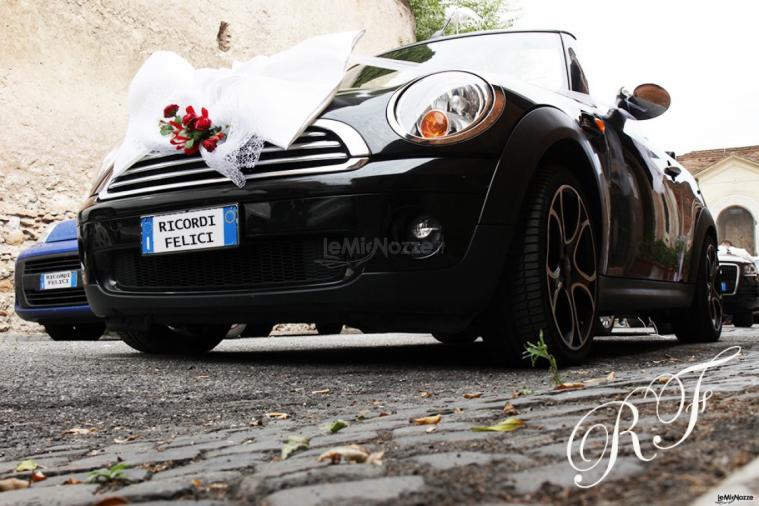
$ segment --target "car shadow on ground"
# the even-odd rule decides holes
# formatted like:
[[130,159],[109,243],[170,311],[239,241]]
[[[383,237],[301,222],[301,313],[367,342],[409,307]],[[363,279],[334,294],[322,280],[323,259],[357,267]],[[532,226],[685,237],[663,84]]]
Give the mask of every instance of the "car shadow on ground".
[[[414,369],[419,368],[469,369],[481,371],[485,368],[494,369],[513,369],[528,368],[528,363],[521,367],[509,367],[506,362],[480,341],[464,345],[448,345],[437,343],[423,342],[419,344],[391,344],[379,346],[368,341],[366,347],[359,344],[360,339],[372,340],[372,335],[356,336],[356,344],[330,345],[319,343],[312,347],[308,347],[309,336],[302,336],[303,346],[296,349],[257,348],[257,339],[245,339],[234,342],[246,345],[250,349],[225,350],[223,347],[201,357],[185,356],[160,357],[156,356],[143,356],[144,359],[159,361],[166,360],[223,364],[238,364],[270,366],[279,364],[302,365],[311,367],[350,366],[390,367]],[[633,337],[607,337],[597,340],[584,367],[591,367],[607,362],[610,358],[634,357],[666,350],[678,345],[674,339],[653,335]]]

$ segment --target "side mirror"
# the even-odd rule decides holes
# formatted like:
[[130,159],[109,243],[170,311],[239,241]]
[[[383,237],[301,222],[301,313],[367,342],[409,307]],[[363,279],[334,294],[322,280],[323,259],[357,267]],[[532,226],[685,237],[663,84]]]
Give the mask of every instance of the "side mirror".
[[661,86],[649,83],[637,86],[631,95],[622,88],[617,98],[617,106],[631,114],[635,118],[639,120],[651,119],[659,116],[669,109],[671,102],[671,98],[668,92]]

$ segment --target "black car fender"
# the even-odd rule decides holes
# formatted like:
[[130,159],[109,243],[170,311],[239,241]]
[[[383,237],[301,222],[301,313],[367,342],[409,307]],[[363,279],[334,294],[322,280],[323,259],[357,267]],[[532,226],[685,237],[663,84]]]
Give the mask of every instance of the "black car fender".
[[581,181],[590,201],[590,211],[594,219],[601,249],[600,261],[601,273],[606,268],[609,203],[608,186],[602,168],[602,161],[597,149],[592,146],[588,136],[601,134],[586,134],[577,122],[562,110],[549,106],[541,106],[530,111],[517,123],[507,141],[490,183],[479,221],[484,225],[518,225],[534,175],[542,162],[551,161],[569,167]]
[[693,240],[690,250],[690,256],[688,264],[688,269],[685,275],[685,281],[691,284],[695,283],[697,279],[697,274],[702,254],[701,248],[708,236],[711,236],[716,243],[717,239],[716,224],[708,208],[702,207],[697,216],[694,229]]

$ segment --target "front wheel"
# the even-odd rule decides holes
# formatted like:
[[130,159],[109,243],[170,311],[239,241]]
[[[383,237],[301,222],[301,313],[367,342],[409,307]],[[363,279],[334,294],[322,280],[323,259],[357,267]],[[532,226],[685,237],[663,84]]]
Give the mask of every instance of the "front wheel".
[[479,337],[478,333],[471,330],[465,330],[465,331],[453,333],[432,333],[433,337],[438,341],[444,344],[455,345],[469,344],[475,341]]
[[101,323],[90,323],[88,324],[72,324],[68,325],[60,324],[48,324],[44,326],[46,333],[55,341],[96,341],[105,333],[105,324]]
[[522,228],[513,247],[502,284],[489,316],[484,338],[486,342],[501,349],[505,360],[511,363],[518,362],[527,342],[536,342],[542,330],[550,352],[563,364],[580,362],[589,354],[597,315],[598,284],[597,279],[597,252],[594,228],[589,212],[588,201],[580,183],[570,170],[564,167],[552,165],[541,168],[526,199],[526,207],[521,216]]
[[716,240],[707,236],[701,248],[694,298],[690,307],[683,310],[672,321],[676,336],[679,341],[687,343],[696,342],[714,342],[720,339],[723,321],[723,312],[721,294],[719,290],[718,277],[719,273]]
[[205,353],[211,350],[222,341],[230,329],[230,325],[189,325],[178,327],[171,327],[163,325],[152,325],[146,330],[131,329],[119,331],[119,335],[125,343],[134,349],[145,353],[156,354],[193,355]]
[[334,323],[320,322],[315,324],[315,327],[319,335],[326,335],[341,334],[343,327],[343,323]]

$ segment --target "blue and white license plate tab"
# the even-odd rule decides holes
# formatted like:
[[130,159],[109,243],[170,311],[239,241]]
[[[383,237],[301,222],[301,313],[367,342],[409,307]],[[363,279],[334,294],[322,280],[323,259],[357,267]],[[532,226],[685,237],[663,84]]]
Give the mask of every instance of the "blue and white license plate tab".
[[192,210],[174,213],[145,216],[141,216],[141,250],[143,255],[170,253],[195,250],[236,247],[239,243],[238,208],[237,204],[216,208]]
[[60,271],[58,272],[44,273],[40,275],[39,286],[39,290],[63,289],[68,288],[76,288],[78,280],[77,271]]

